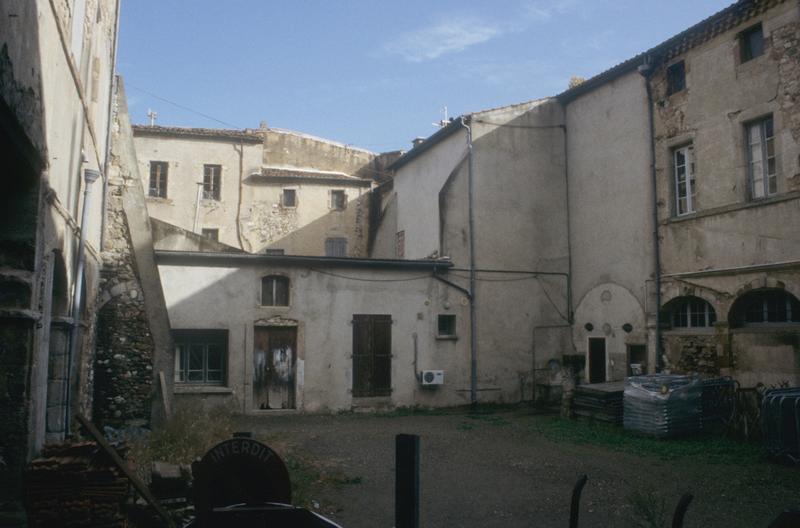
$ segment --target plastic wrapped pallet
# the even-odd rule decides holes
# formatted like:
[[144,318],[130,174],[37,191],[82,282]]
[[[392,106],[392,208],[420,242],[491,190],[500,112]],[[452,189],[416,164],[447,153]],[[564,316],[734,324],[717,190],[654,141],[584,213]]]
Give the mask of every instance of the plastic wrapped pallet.
[[626,380],[623,399],[623,423],[625,429],[660,438],[689,435],[700,431],[702,427],[702,396],[703,386],[700,378],[695,376],[669,375],[632,376]]

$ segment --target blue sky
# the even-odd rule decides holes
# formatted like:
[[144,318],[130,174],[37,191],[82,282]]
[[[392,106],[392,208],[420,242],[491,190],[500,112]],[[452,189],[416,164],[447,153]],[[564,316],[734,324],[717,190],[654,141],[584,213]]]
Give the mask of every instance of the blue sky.
[[[376,151],[408,149],[412,138],[431,135],[446,105],[451,116],[553,95],[565,90],[570,76],[592,76],[660,42],[730,4],[732,0],[517,0],[469,1],[289,0],[122,0],[118,70],[125,78],[132,122],[146,123],[148,108],[158,112],[157,124],[198,127],[257,127],[263,119],[269,126],[300,131]],[[179,108],[164,99],[195,111]]]

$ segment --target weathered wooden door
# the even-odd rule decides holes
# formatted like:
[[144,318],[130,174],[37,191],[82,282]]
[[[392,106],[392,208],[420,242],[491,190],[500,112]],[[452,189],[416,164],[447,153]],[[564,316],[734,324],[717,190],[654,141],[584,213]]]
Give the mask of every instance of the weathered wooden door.
[[353,397],[385,396],[391,393],[391,330],[392,322],[391,315],[353,315]]
[[295,407],[296,328],[292,327],[255,327],[254,336],[253,406],[257,409],[289,409]]
[[602,383],[606,382],[606,342],[605,338],[599,338],[589,337],[589,383]]

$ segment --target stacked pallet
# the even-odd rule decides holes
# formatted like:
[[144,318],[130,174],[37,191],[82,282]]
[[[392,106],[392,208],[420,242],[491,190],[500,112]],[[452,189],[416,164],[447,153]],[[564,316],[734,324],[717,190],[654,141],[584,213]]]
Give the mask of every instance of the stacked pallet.
[[27,474],[26,493],[29,526],[69,526],[122,527],[126,526],[123,507],[129,491],[128,481],[107,455],[93,441],[45,446],[40,457],[32,461]]
[[579,417],[621,425],[623,421],[623,404],[624,382],[611,382],[598,384],[580,385],[576,387],[573,402],[573,413]]

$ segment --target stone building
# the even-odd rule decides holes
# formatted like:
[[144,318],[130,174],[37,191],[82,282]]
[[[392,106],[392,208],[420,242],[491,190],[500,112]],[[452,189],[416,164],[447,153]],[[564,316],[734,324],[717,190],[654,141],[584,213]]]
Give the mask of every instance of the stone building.
[[140,172],[147,191],[148,212],[153,218],[214,239],[247,252],[262,253],[268,250],[273,253],[364,257],[367,252],[369,203],[368,195],[372,185],[383,173],[385,156],[300,133],[268,128],[244,131],[153,126],[134,126],[134,132]]
[[[482,260],[495,260],[495,272],[519,272],[523,261],[535,272],[555,240],[564,240],[569,250],[552,252],[554,265],[563,254],[568,279],[555,296],[564,296],[571,336],[568,345],[540,351],[530,325],[501,324],[526,305],[512,302],[513,310],[497,307],[476,318],[478,377],[498,375],[492,368],[495,356],[514,349],[514,330],[518,336],[520,364],[529,363],[534,380],[542,357],[568,364],[578,355],[584,382],[616,381],[634,372],[660,370],[734,376],[743,386],[797,384],[800,368],[798,195],[798,9],[797,2],[742,0],[659,45],[548,100],[533,103],[551,107],[551,121],[530,123],[525,105],[517,105],[518,118],[497,125],[496,142],[481,142],[482,128],[494,119],[468,114],[416,146],[393,165],[395,181],[381,188],[374,254],[417,258],[430,254],[452,256],[457,266],[476,273],[478,294],[472,300],[477,309],[492,295],[480,292]],[[453,186],[466,160],[472,161],[473,188]],[[471,158],[463,152],[467,125],[474,135]],[[490,342],[501,337],[507,342],[500,348]],[[529,292],[532,300],[546,292]],[[500,299],[507,296],[493,284]],[[531,181],[551,174],[546,182]],[[509,377],[503,384],[508,395]]]
[[0,515],[18,507],[22,470],[27,460],[46,442],[59,441],[74,428],[73,419],[76,412],[90,413],[96,302],[100,280],[102,238],[111,117],[118,10],[118,3],[93,0],[78,0],[54,2],[7,0],[0,3],[0,147],[7,177],[0,207],[0,465]]

